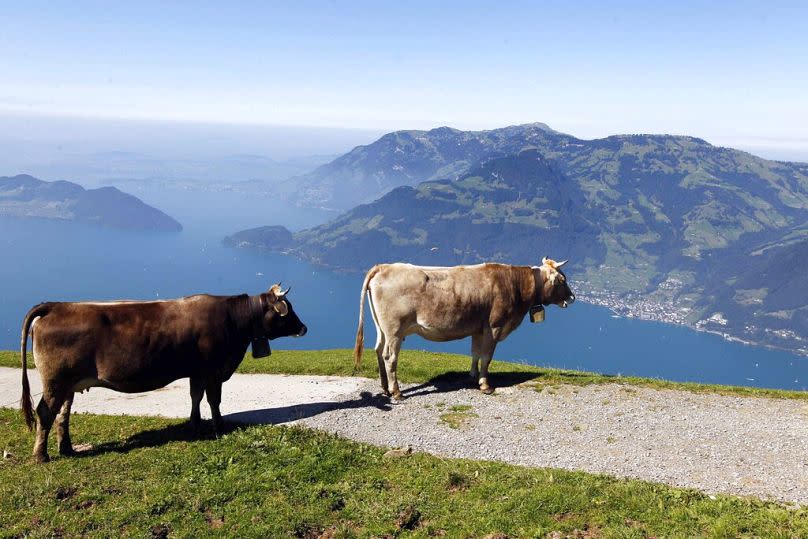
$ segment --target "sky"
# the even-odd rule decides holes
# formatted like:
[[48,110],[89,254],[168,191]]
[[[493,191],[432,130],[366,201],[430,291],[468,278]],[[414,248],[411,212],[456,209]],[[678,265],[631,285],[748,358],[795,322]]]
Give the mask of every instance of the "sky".
[[217,2],[95,2],[81,0],[50,2],[0,0],[0,116],[98,119],[351,129],[369,133],[447,125],[462,129],[483,129],[537,121],[585,139],[620,133],[664,133],[696,135],[720,145],[760,149],[774,158],[808,158],[808,2],[586,2],[371,1]]

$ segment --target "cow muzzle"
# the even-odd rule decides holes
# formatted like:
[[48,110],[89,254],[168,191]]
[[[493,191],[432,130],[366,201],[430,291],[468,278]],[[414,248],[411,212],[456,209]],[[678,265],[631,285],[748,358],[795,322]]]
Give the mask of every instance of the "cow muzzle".
[[570,297],[565,300],[562,301],[560,305],[562,308],[566,308],[575,302],[575,298],[574,294],[571,294]]
[[303,325],[302,326],[302,327],[298,334],[297,333],[296,337],[301,337],[307,334],[307,326]]

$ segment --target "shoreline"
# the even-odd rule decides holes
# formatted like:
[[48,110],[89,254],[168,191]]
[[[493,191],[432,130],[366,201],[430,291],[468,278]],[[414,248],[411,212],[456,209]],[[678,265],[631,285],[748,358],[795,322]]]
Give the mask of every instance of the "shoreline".
[[740,337],[733,333],[705,327],[711,320],[700,320],[694,324],[682,316],[672,319],[668,315],[675,311],[666,310],[666,306],[661,302],[656,302],[643,298],[636,305],[642,305],[642,309],[634,309],[628,304],[629,298],[623,297],[607,292],[593,292],[587,290],[575,295],[583,302],[607,308],[616,317],[681,326],[693,331],[716,335],[727,341],[753,347],[759,347],[789,353],[801,358],[808,359],[808,345],[796,346],[784,346]]

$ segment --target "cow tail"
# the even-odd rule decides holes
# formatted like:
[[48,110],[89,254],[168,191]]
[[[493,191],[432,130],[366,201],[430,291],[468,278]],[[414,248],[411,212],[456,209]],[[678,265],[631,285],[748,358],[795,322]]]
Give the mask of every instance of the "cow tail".
[[364,311],[365,297],[368,291],[370,281],[378,271],[379,266],[374,266],[367,273],[363,283],[360,295],[359,314],[359,320],[354,351],[354,369],[355,371],[359,370],[364,349]]
[[33,410],[33,405],[27,371],[27,341],[31,325],[34,319],[39,316],[43,316],[49,312],[51,308],[51,304],[39,304],[31,309],[26,315],[22,325],[21,346],[22,386],[22,394],[20,404],[26,425],[31,431],[35,424],[35,420]]

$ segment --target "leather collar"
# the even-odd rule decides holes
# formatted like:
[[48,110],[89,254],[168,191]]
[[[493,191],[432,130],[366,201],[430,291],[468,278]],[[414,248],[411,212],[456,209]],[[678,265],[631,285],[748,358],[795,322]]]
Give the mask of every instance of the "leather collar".
[[534,300],[532,306],[543,306],[543,290],[544,284],[541,279],[542,275],[541,269],[539,266],[538,270],[539,274],[539,279],[536,285],[536,291],[534,295]]
[[267,300],[264,294],[259,294],[258,296],[249,296],[250,315],[252,330],[252,334],[251,341],[253,357],[259,358],[271,355],[271,350],[269,344],[269,339],[263,327],[263,317],[268,308]]

